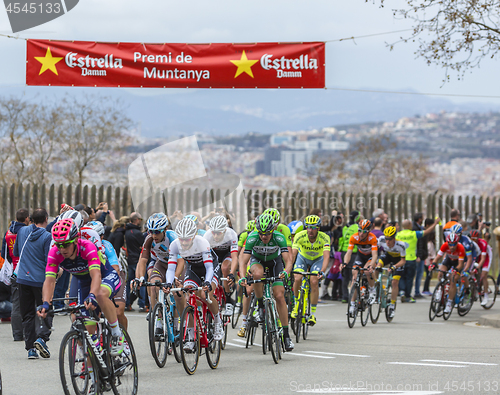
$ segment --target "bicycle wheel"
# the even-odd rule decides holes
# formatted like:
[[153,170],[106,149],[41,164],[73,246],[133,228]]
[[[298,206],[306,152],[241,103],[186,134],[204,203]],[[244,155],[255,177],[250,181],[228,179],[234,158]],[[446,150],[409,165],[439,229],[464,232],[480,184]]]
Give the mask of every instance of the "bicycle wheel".
[[[494,278],[490,275],[488,275],[488,281],[487,279],[488,285],[488,303],[485,305],[480,305],[485,309],[491,309],[495,302],[498,290],[498,286],[497,286]],[[480,300],[482,303],[484,295],[483,297],[484,289],[483,291],[480,295]]]
[[264,355],[266,354],[268,349],[267,338],[267,332],[265,318],[263,317],[264,322],[261,324],[262,334],[262,350]]
[[[305,317],[310,317],[311,315],[310,292],[309,294],[308,292],[307,304],[305,313]],[[309,326],[310,325],[306,322],[307,323],[303,323],[303,327],[302,331],[303,339],[306,340],[307,338]]]
[[429,313],[429,317],[430,321],[433,321],[438,314],[443,311],[442,310],[442,296],[444,292],[444,290],[443,283],[438,283],[435,288],[432,295],[430,304]]
[[[383,296],[385,299],[385,311],[386,321],[391,323],[393,319],[390,315],[389,307],[391,303],[392,295],[392,284],[389,283],[388,287],[383,291]],[[397,304],[395,304],[393,309],[396,309]]]
[[[167,359],[168,353],[168,339],[166,335],[166,328],[163,328],[163,319],[164,305],[159,302],[155,306],[149,320],[149,341],[151,353],[158,367],[164,367]],[[156,335],[156,328],[158,321],[162,326],[162,335]]]
[[[443,293],[442,303],[443,309],[443,316],[444,320],[448,320],[452,313],[455,304],[454,301],[455,303],[454,299],[451,304],[451,308],[449,312],[447,314],[444,310],[444,309],[448,302],[449,298],[449,293]],[[458,291],[458,286],[456,291],[457,293]],[[447,282],[449,285],[449,280]],[[446,288],[447,287],[443,288],[446,289]]]
[[[237,302],[234,307],[233,310],[231,322],[232,329],[235,329],[236,327],[242,312],[243,306],[242,302]],[[236,297],[238,301],[238,293],[236,293]],[[242,298],[241,300],[243,301],[243,295],[240,297]],[[238,309],[238,313],[237,311]]]
[[279,352],[278,348],[282,346],[278,343],[277,322],[274,307],[267,299],[265,305],[265,320],[267,332],[269,349],[274,361],[277,365],[279,362]]
[[180,333],[179,326],[180,324],[175,317],[171,317],[173,318],[173,329],[174,339],[173,350],[175,358],[178,363],[182,363],[180,347],[181,346]]
[[84,395],[90,392],[91,385],[98,389],[98,374],[90,374],[89,369],[93,367],[94,372],[98,372],[98,368],[93,359],[93,354],[84,351],[82,347],[82,339],[79,332],[74,330],[65,334],[61,342],[59,357],[59,367],[62,386],[65,395],[73,394],[69,387],[70,385],[77,395]]
[[376,295],[376,302],[371,305],[370,304],[369,311],[370,317],[372,324],[376,324],[380,315],[382,307],[382,297],[383,299],[385,293],[381,292],[382,288],[381,283],[377,281],[375,285]]
[[[352,285],[351,290],[349,294],[349,298],[347,306],[347,316],[348,324],[349,328],[353,328],[355,324],[358,312],[358,308],[360,301],[360,293],[359,284],[356,284],[356,283]],[[353,298],[355,301],[355,308],[353,312],[351,314],[350,309]]]
[[121,329],[123,333],[125,346],[123,352],[118,356],[112,358],[112,365],[115,373],[113,374],[114,380],[111,381],[111,386],[115,395],[136,395],[138,391],[138,371],[136,355],[131,339],[127,331],[122,327]]
[[368,285],[367,280],[363,279],[363,283],[362,283],[365,289],[365,293],[363,298],[361,298],[360,303],[360,307],[361,311],[360,316],[362,326],[366,326],[369,316],[368,292]]
[[222,345],[220,340],[215,342],[214,338],[215,326],[214,320],[211,313],[207,311],[207,332],[208,346],[205,351],[206,357],[209,365],[211,369],[217,369],[220,359]]
[[475,288],[474,283],[470,283],[469,289],[461,299],[458,305],[457,310],[457,311],[460,316],[464,316],[469,313],[472,307],[473,303],[474,302],[473,297],[475,290]]
[[304,302],[304,297],[305,293],[303,289],[301,288],[299,292],[299,297],[297,303],[299,303],[298,308],[297,315],[294,322],[295,326],[295,330],[296,342],[299,343],[301,334],[303,314]]
[[[227,337],[227,327],[229,324],[229,320],[230,320],[229,316],[226,316],[221,313],[221,318],[224,332],[224,336],[221,342],[221,347],[223,351],[225,348]],[[221,301],[219,305],[219,312],[224,312],[226,308],[226,304],[225,300],[221,296]],[[233,307],[233,314],[234,312],[234,305]]]
[[255,336],[255,332],[256,328],[249,322],[251,321],[247,321],[247,328],[245,336],[246,336],[246,348],[249,348],[249,345],[253,345],[253,341]]
[[200,338],[199,327],[196,321],[193,306],[187,306],[184,310],[181,317],[180,342],[181,359],[186,372],[190,375],[194,374],[197,368],[200,354]]

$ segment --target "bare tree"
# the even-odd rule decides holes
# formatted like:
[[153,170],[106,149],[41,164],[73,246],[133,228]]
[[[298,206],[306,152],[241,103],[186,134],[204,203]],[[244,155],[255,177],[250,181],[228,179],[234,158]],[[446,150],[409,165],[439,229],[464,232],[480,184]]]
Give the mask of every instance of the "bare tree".
[[[500,0],[406,0],[407,6],[403,9],[393,9],[393,16],[412,20],[414,30],[410,37],[403,38],[398,42],[418,41],[419,47],[416,54],[426,59],[428,64],[437,64],[445,67],[446,79],[449,79],[448,70],[452,69],[459,73],[459,80],[467,69],[477,67],[483,58],[492,58],[496,56],[500,47]],[[380,4],[384,6],[385,0],[380,0]],[[396,42],[390,45],[391,51]],[[375,3],[379,0],[370,0]]]
[[67,160],[65,167],[65,177],[70,181],[75,181],[82,185],[84,178],[84,171],[91,165],[105,165],[105,159],[110,157],[112,151],[120,149],[125,136],[123,132],[131,125],[131,120],[124,114],[122,105],[118,102],[106,97],[87,97],[82,99],[72,98],[66,98],[63,103],[64,109],[64,120],[61,146]]

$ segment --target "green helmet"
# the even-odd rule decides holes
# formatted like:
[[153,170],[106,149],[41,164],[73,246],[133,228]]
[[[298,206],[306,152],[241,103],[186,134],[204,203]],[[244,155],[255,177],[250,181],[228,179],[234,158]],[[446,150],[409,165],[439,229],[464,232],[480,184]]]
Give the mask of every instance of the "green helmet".
[[265,213],[256,218],[256,228],[259,233],[266,234],[272,233],[274,229],[275,224],[272,216],[268,214]]
[[246,230],[249,234],[250,233],[254,230],[255,230],[255,220],[250,220],[252,221],[248,221],[246,225]]
[[263,214],[267,214],[271,215],[275,224],[279,224],[280,222],[280,214],[278,210],[274,208],[269,208],[265,210]]

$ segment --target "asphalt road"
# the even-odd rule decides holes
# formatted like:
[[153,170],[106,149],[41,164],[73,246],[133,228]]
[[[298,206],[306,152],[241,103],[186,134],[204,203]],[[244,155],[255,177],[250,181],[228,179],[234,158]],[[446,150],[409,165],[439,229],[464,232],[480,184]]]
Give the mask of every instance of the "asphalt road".
[[[296,392],[319,393],[398,394],[500,394],[500,329],[478,325],[479,318],[486,314],[499,314],[500,303],[487,312],[476,304],[467,317],[459,317],[455,310],[448,322],[438,317],[433,323],[428,320],[429,297],[414,304],[398,304],[395,320],[389,324],[382,315],[376,326],[370,323],[364,328],[359,322],[350,330],[347,325],[345,304],[329,302],[318,305],[317,325],[310,329],[308,340],[295,344],[295,350],[284,355],[279,365],[275,365],[270,354],[263,355],[259,345],[245,350],[243,340],[236,336],[236,330],[229,329],[227,349],[222,352],[220,366],[215,370],[210,369],[204,356],[200,357],[199,368],[193,376],[188,376],[181,365],[171,356],[163,369],[158,368],[150,355],[145,314],[133,312],[129,314],[129,330],[138,356],[139,368],[139,394],[177,393],[204,394],[288,394]],[[57,316],[54,323],[55,329],[49,344],[52,354],[50,359],[28,360],[23,342],[13,342],[9,324],[0,324],[0,368],[4,385],[4,394],[62,394],[58,368],[58,352],[61,339],[69,327],[69,318]],[[256,341],[261,343],[258,335]]]

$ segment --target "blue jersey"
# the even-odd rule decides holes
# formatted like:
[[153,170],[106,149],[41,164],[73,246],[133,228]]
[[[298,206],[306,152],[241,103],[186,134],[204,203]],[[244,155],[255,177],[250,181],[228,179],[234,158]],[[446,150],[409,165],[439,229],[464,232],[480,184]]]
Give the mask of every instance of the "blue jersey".
[[472,254],[473,248],[472,242],[469,238],[468,236],[463,235],[462,234],[459,242],[463,245],[463,246],[466,252],[466,255],[469,256]]
[[124,270],[123,269],[120,264],[114,248],[112,244],[109,241],[105,240],[100,240],[103,245],[105,249],[105,255],[107,259],[111,266],[115,265],[119,266],[120,270]]

